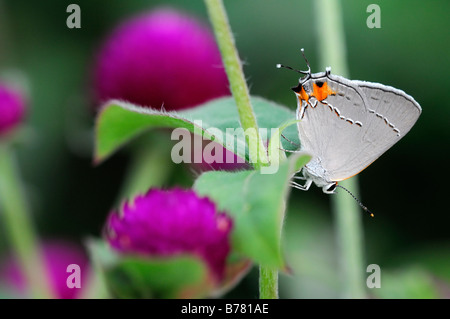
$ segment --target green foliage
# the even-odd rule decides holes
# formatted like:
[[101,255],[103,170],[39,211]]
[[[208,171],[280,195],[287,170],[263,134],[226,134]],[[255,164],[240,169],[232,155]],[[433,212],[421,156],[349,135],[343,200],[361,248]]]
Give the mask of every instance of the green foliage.
[[251,259],[264,265],[275,267],[284,267],[280,239],[287,196],[290,190],[288,182],[293,174],[301,168],[310,158],[307,154],[293,156],[281,164],[276,174],[263,174],[259,171],[244,171],[235,173],[218,171],[205,173],[196,180],[194,187],[200,194],[209,196],[218,204],[220,210],[224,210],[232,216],[234,221],[233,244],[235,249]]
[[[234,99],[230,97],[213,100],[191,110],[180,112],[174,112],[158,111],[133,105],[128,103],[114,100],[107,103],[97,117],[96,130],[95,162],[100,162],[108,157],[129,141],[151,128],[185,128],[192,132],[204,134],[205,138],[211,138],[211,134],[207,130],[213,127],[218,129],[223,133],[222,137],[217,136],[214,140],[248,161],[248,150],[245,146],[245,138],[243,131],[235,130],[240,128],[239,118]],[[252,102],[260,128],[269,128],[267,139],[270,138],[270,128],[276,128],[295,117],[292,111],[282,106],[258,97],[253,97]],[[299,143],[295,126],[286,128],[284,135],[292,141]],[[296,148],[286,142],[283,147],[291,150]],[[235,146],[227,145],[226,140],[235,142]],[[201,121],[201,127],[196,127],[194,121]]]
[[[146,258],[132,255],[128,256],[122,256],[112,250],[103,241],[92,241],[89,246],[91,254],[96,256],[107,285],[113,296],[123,298],[190,298],[199,297],[205,294],[205,286],[201,282],[207,282],[208,278],[206,268],[203,262],[197,258],[192,256],[176,256],[168,258]],[[196,289],[201,286],[203,290]]]
[[[194,187],[198,193],[209,197],[217,203],[219,210],[225,211],[233,217],[233,248],[240,257],[241,263],[235,263],[236,269],[245,270],[246,264],[241,261],[249,259],[255,262],[272,267],[283,268],[285,264],[281,248],[281,231],[283,223],[286,200],[290,191],[289,182],[293,174],[309,161],[310,156],[306,154],[297,154],[286,159],[277,151],[280,144],[280,132],[277,132],[269,142],[277,148],[272,155],[274,164],[271,171],[257,170],[235,172],[215,171],[202,174],[196,181]],[[237,155],[249,161],[248,148],[239,146],[246,146],[245,133],[240,128],[239,116],[232,98],[220,98],[188,111],[176,112],[155,111],[117,101],[110,101],[98,115],[96,131],[96,161],[102,161],[135,137],[152,128],[185,128],[194,133],[200,133],[212,140],[211,128],[217,128],[222,134],[214,134],[214,140],[232,151]],[[191,258],[185,259],[180,257],[173,260],[150,260],[105,254],[102,258],[108,284],[115,294],[127,297],[141,296],[152,297],[169,297],[180,296],[180,287],[200,282],[202,277],[200,269]],[[261,128],[276,128],[282,126],[283,134],[298,144],[296,129],[292,120],[295,116],[290,110],[274,103],[260,98],[252,98],[253,107]],[[228,274],[230,286],[236,276],[237,274]],[[163,284],[157,280],[171,276],[171,279]],[[235,144],[231,149],[229,143],[230,134]],[[268,144],[272,132],[269,131],[265,139]],[[286,144],[282,146],[293,150],[294,145]],[[182,272],[178,273],[174,270],[183,268]],[[146,286],[156,290],[147,291]],[[112,258],[113,262],[107,262]]]

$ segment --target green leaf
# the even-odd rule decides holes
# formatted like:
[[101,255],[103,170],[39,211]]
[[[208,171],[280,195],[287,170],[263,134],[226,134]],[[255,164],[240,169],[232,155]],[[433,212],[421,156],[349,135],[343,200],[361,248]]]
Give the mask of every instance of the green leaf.
[[281,268],[285,266],[281,250],[281,230],[283,222],[286,200],[290,189],[289,182],[293,174],[309,161],[310,156],[305,154],[296,154],[279,165],[278,171],[274,174],[264,174],[260,171],[248,171],[234,172],[216,171],[204,173],[195,181],[194,188],[198,193],[209,197],[217,203],[219,210],[225,211],[233,217],[234,225],[232,236],[234,249],[256,262],[268,266]]
[[[239,156],[249,161],[248,150],[245,144],[245,137],[242,131],[236,130],[240,128],[239,117],[234,100],[231,96],[210,101],[200,106],[181,112],[169,112],[140,107],[122,101],[112,100],[104,106],[97,117],[96,128],[95,162],[101,162],[111,155],[121,147],[150,128],[185,128],[191,132],[204,134],[205,138],[212,139],[211,128],[216,128],[222,132],[222,136],[215,136],[214,140]],[[287,108],[258,97],[252,97],[252,103],[259,127],[268,129],[266,140],[270,138],[272,128],[276,128],[287,121],[295,118],[294,112]],[[283,134],[293,142],[299,143],[296,127],[292,126],[287,128]],[[296,149],[296,147],[284,141],[283,146],[287,149]],[[193,121],[202,121],[197,126]]]
[[[286,154],[281,143],[282,143],[282,134],[285,134],[286,129],[292,125],[297,124],[300,120],[291,119],[281,125],[278,130],[274,131],[270,138],[268,150],[270,162],[271,165],[279,165],[280,161],[286,159]],[[290,145],[292,148],[292,143]]]
[[205,264],[198,258],[191,256],[175,256],[168,258],[148,258],[133,256],[122,256],[110,249],[108,245],[102,241],[91,241],[88,246],[92,255],[96,257],[99,262],[101,271],[102,271],[107,285],[113,296],[124,298],[193,298],[205,296],[212,288],[213,283],[210,281]]

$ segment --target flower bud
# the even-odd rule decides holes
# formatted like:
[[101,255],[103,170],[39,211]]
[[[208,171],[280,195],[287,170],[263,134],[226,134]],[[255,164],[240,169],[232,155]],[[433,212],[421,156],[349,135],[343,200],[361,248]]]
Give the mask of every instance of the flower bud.
[[94,73],[94,84],[97,103],[102,103],[110,99],[120,99],[143,106],[159,109],[163,106],[167,110],[177,110],[191,107],[220,96],[229,95],[228,81],[221,61],[221,57],[213,36],[209,29],[195,18],[173,9],[164,8],[152,11],[133,18],[125,22],[112,32],[100,49],[97,58]]
[[120,212],[112,212],[107,222],[106,237],[112,247],[124,254],[134,254],[151,257],[168,257],[182,255],[193,255],[203,260],[208,267],[209,272],[216,281],[223,280],[226,260],[230,250],[230,233],[232,229],[232,221],[225,213],[217,211],[215,204],[209,198],[201,198],[192,190],[184,190],[176,188],[168,191],[153,189],[144,194],[136,197],[131,201],[124,204]]
[[0,82],[0,136],[5,134],[9,132],[18,126],[22,121],[24,117],[25,113],[25,100],[19,91]]

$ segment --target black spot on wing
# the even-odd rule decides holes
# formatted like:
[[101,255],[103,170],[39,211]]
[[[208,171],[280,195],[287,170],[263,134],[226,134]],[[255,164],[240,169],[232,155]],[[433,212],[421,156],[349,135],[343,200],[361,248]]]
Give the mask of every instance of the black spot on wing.
[[302,90],[302,86],[300,83],[296,86],[291,88],[291,90],[292,90],[297,93],[298,93]]

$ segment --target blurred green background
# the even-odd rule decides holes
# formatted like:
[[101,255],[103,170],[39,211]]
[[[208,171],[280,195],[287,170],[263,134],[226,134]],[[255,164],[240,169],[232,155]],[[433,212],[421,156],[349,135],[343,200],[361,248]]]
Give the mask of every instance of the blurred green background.
[[[420,298],[425,297],[450,297],[450,214],[445,200],[447,193],[450,122],[449,76],[450,22],[446,14],[450,9],[450,2],[446,0],[420,1],[385,1],[343,0],[342,4],[350,78],[386,84],[403,90],[414,97],[422,106],[423,112],[417,123],[407,136],[359,175],[361,200],[377,216],[373,219],[364,217],[365,257],[368,265],[374,263],[380,265],[382,272],[382,288],[368,291],[374,297]],[[97,167],[92,166],[92,135],[94,115],[92,111],[90,73],[96,50],[109,31],[125,18],[160,5],[169,5],[186,11],[208,22],[203,1],[110,0],[106,1],[0,0],[0,76],[18,80],[28,89],[31,107],[29,112],[24,140],[18,149],[22,175],[39,233],[45,238],[63,238],[81,243],[88,236],[99,236],[107,214],[116,202],[129,161],[126,149]],[[257,1],[224,1],[252,95],[258,95],[295,109],[296,101],[290,87],[299,82],[296,73],[275,69],[277,62],[297,68],[306,69],[299,50],[304,47],[314,73],[319,71],[317,20],[312,1],[261,0]],[[285,227],[285,252],[294,275],[280,275],[280,297],[291,298],[338,297],[339,279],[337,250],[328,196],[313,186],[308,192],[292,191]],[[256,269],[228,297],[258,297]],[[190,185],[194,177],[184,166],[174,166],[168,187],[175,184]],[[366,25],[367,5],[377,3],[381,9],[381,29],[369,29]],[[66,8],[71,2],[81,6],[81,29],[68,29]],[[0,253],[7,250],[6,238],[0,231]]]

